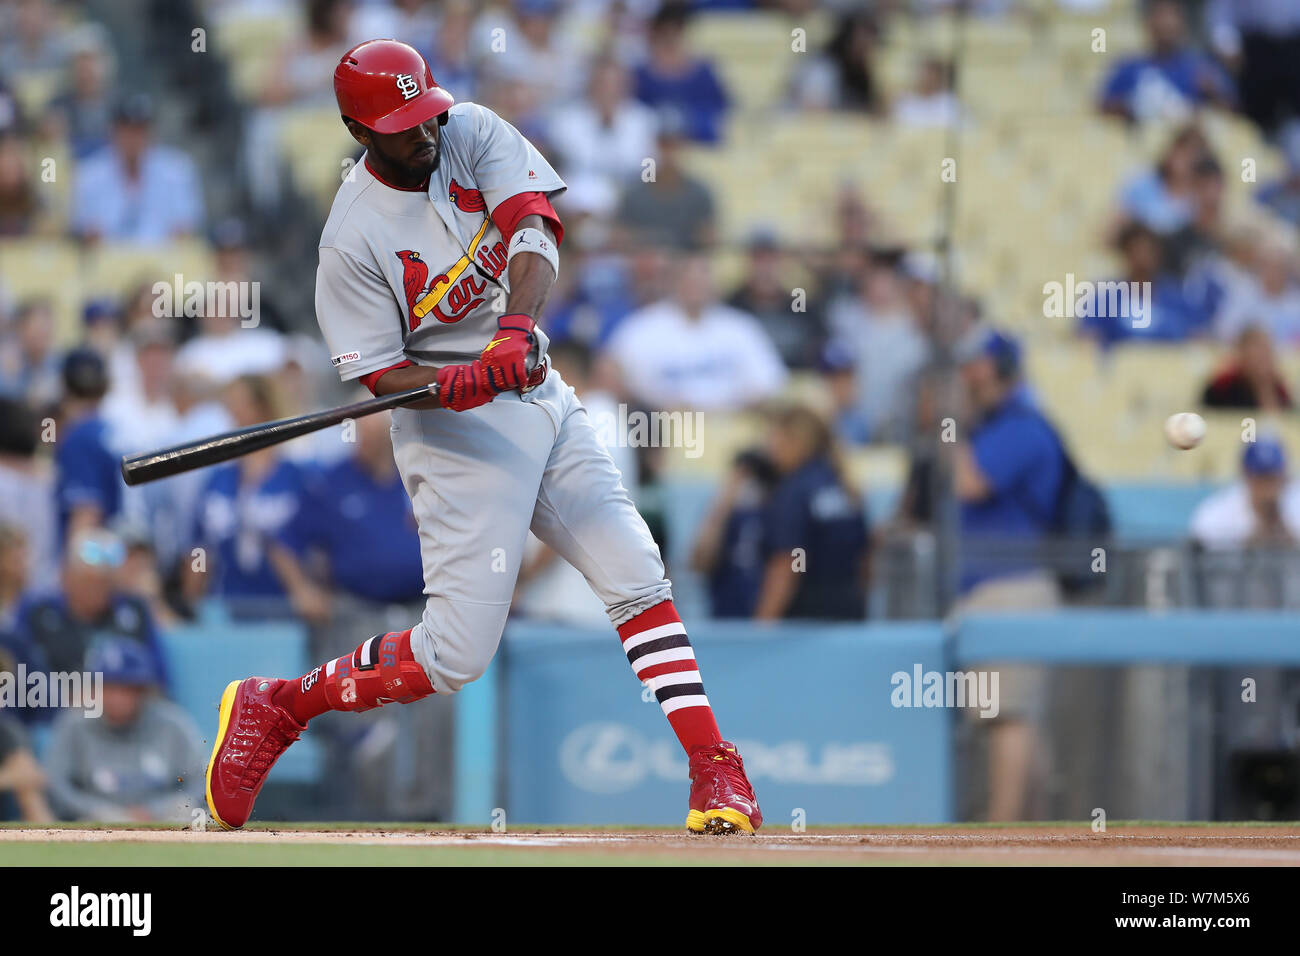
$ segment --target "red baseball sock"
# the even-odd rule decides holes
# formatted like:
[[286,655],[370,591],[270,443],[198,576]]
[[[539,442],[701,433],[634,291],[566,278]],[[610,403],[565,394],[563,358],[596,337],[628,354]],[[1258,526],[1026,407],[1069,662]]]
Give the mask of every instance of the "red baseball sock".
[[311,719],[331,709],[325,695],[325,684],[322,678],[325,665],[320,665],[301,678],[287,681],[272,695],[272,702],[286,709],[300,723],[305,724]]
[[330,710],[362,711],[393,702],[407,703],[435,692],[421,666],[415,661],[410,645],[411,630],[375,636],[362,643],[355,651],[317,667],[299,679],[287,681],[275,692],[271,701],[285,709],[302,724]]
[[654,691],[666,717],[688,755],[698,748],[715,744],[723,740],[704,690],[692,647],[672,601],[667,600],[650,608],[620,626],[618,632],[624,649],[637,677]]

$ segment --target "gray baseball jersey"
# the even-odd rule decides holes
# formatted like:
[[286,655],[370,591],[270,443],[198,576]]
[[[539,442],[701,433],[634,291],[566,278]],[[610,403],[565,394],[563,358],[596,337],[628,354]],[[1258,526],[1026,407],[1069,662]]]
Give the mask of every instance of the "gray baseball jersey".
[[[658,549],[575,392],[554,368],[542,384],[525,395],[513,390],[469,411],[398,409],[393,413],[393,450],[418,524],[427,601],[422,619],[412,630],[412,651],[439,693],[452,693],[481,674],[499,646],[529,530],[582,572],[616,625],[672,596]],[[361,163],[339,191],[321,240],[316,299],[318,319],[341,377],[348,381],[403,362],[432,365],[473,361],[497,330],[496,283],[508,290],[505,245],[489,214],[501,203],[523,192],[559,193],[565,186],[542,157],[510,126],[484,107],[462,103],[442,130],[442,159],[427,192],[404,192],[380,182]]]
[[[523,193],[540,192],[554,198],[567,187],[546,160],[517,130],[490,110],[471,102],[452,107],[448,123],[440,129],[441,158],[426,191],[398,190],[379,181],[362,161],[352,168],[336,196],[320,242],[315,304],[318,321],[335,365],[345,382],[408,361],[424,365],[460,364],[474,360],[495,332],[508,295],[507,246],[491,215],[501,203]],[[540,355],[545,356],[545,336],[539,336]]]

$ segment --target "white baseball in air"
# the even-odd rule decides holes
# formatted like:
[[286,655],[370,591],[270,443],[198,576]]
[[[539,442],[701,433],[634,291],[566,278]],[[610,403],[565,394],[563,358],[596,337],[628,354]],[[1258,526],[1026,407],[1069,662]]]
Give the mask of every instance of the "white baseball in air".
[[1207,428],[1205,420],[1198,414],[1190,412],[1181,412],[1170,416],[1166,421],[1164,427],[1166,437],[1170,444],[1179,449],[1187,450],[1198,446],[1205,437]]

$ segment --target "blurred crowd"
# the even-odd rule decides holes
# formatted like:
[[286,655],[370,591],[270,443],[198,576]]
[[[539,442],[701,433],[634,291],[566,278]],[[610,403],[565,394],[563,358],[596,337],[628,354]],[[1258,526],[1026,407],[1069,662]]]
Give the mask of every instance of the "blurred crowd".
[[[693,175],[684,154],[725,142],[733,101],[719,65],[687,42],[697,11],[830,9],[834,25],[780,94],[793,110],[863,116],[904,126],[958,129],[972,121],[957,92],[953,62],[919,57],[913,84],[889,99],[875,65],[897,19],[943,12],[954,3],[677,2],[524,0],[485,4],[448,0],[207,0],[193,14],[214,22],[252,9],[301,13],[257,98],[236,102],[238,149],[218,164],[201,152],[213,143],[123,57],[123,35],[75,1],[3,0],[0,4],[0,245],[55,236],[84,244],[200,242],[212,259],[211,280],[261,291],[255,309],[236,299],[178,318],[146,280],[124,296],[87,299],[74,329],[60,328],[53,296],[10,297],[0,267],[0,669],[104,672],[106,723],[48,710],[0,716],[0,789],[26,818],[170,819],[194,801],[195,730],[166,698],[168,671],[157,633],[185,624],[207,598],[220,600],[236,618],[305,620],[323,647],[344,624],[418,605],[424,588],[415,529],[381,415],[155,485],[126,489],[118,473],[119,457],[359,397],[337,387],[310,314],[274,280],[314,257],[310,241],[286,255],[268,224],[316,215],[285,177],[278,137],[289,110],[332,103],[331,73],[342,52],[366,37],[395,35],[422,50],[442,86],[499,111],[549,156],[570,187],[556,205],[565,222],[564,266],[541,322],[554,342],[554,361],[594,415],[619,423],[618,408],[721,414],[764,409],[765,438],[732,461],[688,549],[715,617],[865,619],[874,552],[886,534],[930,530],[949,504],[935,495],[951,486],[965,551],[955,574],[964,606],[1054,606],[1070,588],[1070,570],[1043,564],[1034,548],[1049,537],[1106,531],[1092,484],[1035,401],[1017,340],[986,321],[985,304],[948,287],[936,252],[888,240],[868,196],[845,186],[824,209],[825,245],[791,247],[774,225],[755,227],[740,250],[738,278],[719,282],[716,184]],[[1151,284],[1149,323],[1105,307],[1079,319],[1078,335],[1107,350],[1134,341],[1218,340],[1230,348],[1204,390],[1205,406],[1287,411],[1294,400],[1275,351],[1300,347],[1300,6],[1288,0],[1152,1],[1141,6],[1147,49],[1116,64],[1095,94],[1096,109],[1121,124],[1181,123],[1154,168],[1136,172],[1120,191],[1106,243],[1123,265],[1117,280]],[[1300,537],[1300,495],[1287,477],[1285,448],[1269,437],[1243,457],[1243,481],[1198,511],[1192,534],[1209,549],[1294,548]],[[1198,121],[1203,109],[1236,110],[1253,120],[1287,158],[1283,177],[1258,184],[1249,213],[1230,220],[1222,196],[1239,158],[1216,156]],[[520,576],[518,613],[579,623],[604,622],[580,578],[536,542]],[[844,461],[854,447],[901,444],[912,459],[894,514],[870,515]],[[610,432],[607,443],[654,525],[655,452]],[[63,156],[72,186],[53,191],[41,174],[44,156]],[[44,770],[24,744],[27,730],[48,736]],[[949,454],[934,439],[952,415],[963,427]],[[973,3],[976,16],[1010,16],[1015,2]],[[792,398],[791,381],[816,382],[819,401]]]

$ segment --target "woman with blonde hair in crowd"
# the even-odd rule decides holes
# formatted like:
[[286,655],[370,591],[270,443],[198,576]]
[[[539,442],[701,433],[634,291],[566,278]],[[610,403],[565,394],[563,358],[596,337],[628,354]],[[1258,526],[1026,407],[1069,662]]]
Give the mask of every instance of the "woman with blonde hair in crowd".
[[869,550],[868,520],[860,491],[848,481],[832,428],[823,416],[807,405],[791,404],[777,408],[770,416],[765,451],[778,476],[767,505],[764,533],[765,567],[755,618],[861,620],[866,617]]

